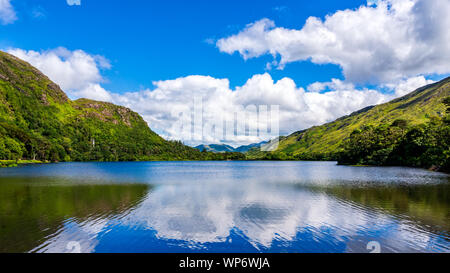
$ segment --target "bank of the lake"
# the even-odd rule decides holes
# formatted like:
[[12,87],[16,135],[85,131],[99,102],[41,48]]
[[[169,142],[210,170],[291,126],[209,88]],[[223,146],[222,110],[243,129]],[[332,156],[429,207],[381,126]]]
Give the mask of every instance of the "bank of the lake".
[[0,160],[0,168],[15,167],[22,165],[29,164],[40,164],[47,163],[37,160]]

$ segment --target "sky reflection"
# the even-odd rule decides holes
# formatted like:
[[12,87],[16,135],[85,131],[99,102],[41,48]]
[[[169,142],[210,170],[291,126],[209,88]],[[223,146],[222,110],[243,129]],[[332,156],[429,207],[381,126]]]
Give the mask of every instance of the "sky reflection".
[[[251,162],[185,164],[187,163],[124,163],[123,168],[111,168],[111,163],[69,164],[46,165],[46,170],[38,168],[20,168],[23,178],[17,178],[13,171],[0,173],[0,216],[5,227],[0,231],[0,242],[7,246],[0,251],[71,252],[67,247],[69,242],[78,242],[82,252],[369,252],[366,248],[369,241],[379,241],[382,252],[450,252],[450,245],[448,212],[450,204],[448,176],[410,168],[347,168],[330,163],[278,162],[265,163]],[[18,232],[28,234],[28,241],[20,241]],[[88,176],[100,174],[104,181],[92,180]],[[16,200],[28,200],[29,208]],[[37,172],[53,177],[35,176]],[[30,211],[25,215],[19,216],[23,210]]]

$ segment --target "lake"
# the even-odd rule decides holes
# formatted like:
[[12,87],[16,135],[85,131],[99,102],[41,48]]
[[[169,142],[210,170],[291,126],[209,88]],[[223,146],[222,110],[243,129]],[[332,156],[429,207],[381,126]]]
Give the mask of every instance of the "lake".
[[339,166],[334,162],[122,162],[118,163],[69,163],[34,165],[0,169],[0,252],[86,252],[111,253],[228,252],[250,253],[259,252],[301,252],[368,252],[372,251],[391,252],[450,252],[450,175],[411,168],[387,167],[361,167]]

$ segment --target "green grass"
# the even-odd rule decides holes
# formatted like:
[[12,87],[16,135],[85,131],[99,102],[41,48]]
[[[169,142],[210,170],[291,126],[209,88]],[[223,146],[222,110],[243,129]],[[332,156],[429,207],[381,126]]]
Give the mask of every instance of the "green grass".
[[40,164],[44,163],[44,162],[37,160],[0,160],[0,168],[11,167],[17,167],[18,165],[29,164]]
[[[446,107],[442,102],[443,98],[450,96],[450,77],[435,84],[421,88],[405,96],[383,104],[366,108],[347,116],[338,119],[332,122],[294,133],[286,137],[281,137],[278,149],[270,154],[270,156],[282,159],[336,159],[335,155],[341,151],[343,142],[347,140],[353,131],[369,125],[377,126],[381,124],[390,124],[398,119],[404,119],[412,126],[427,123],[432,117],[443,117],[445,113]],[[261,152],[255,149],[247,153],[248,158],[255,159],[269,157],[268,153]]]
[[7,53],[0,52],[0,159],[5,160],[32,159],[55,162],[68,161],[140,161],[163,160],[214,160],[245,159],[245,155],[238,153],[227,153],[223,154],[203,153],[198,150],[174,141],[166,141],[150,129],[141,116],[127,108],[104,102],[95,101],[86,99],[70,100],[62,90],[39,71],[27,63]]

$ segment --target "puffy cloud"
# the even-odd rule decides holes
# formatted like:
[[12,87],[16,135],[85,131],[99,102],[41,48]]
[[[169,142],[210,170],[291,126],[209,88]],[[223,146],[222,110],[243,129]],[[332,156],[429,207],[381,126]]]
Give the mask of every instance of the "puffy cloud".
[[4,25],[12,23],[17,20],[17,17],[12,5],[11,4],[11,0],[0,0],[0,23]]
[[308,60],[317,64],[331,63],[341,66],[346,79],[353,82],[387,83],[410,77],[421,75],[450,73],[450,16],[450,1],[432,0],[381,0],[371,1],[355,10],[343,10],[327,16],[322,20],[316,17],[309,17],[302,29],[288,29],[280,27],[276,27],[274,22],[268,19],[263,19],[248,25],[238,34],[218,40],[216,44],[220,51],[231,54],[237,51],[245,59],[257,57],[266,54],[271,54],[276,58],[280,56],[278,63],[279,68],[283,68],[287,63]]
[[[307,90],[298,86],[290,77],[274,81],[269,73],[254,75],[242,86],[231,88],[228,79],[219,79],[208,76],[195,75],[169,80],[153,82],[154,88],[138,91],[122,93],[111,93],[102,86],[103,78],[101,74],[102,69],[107,69],[111,66],[106,58],[89,54],[81,50],[70,51],[62,48],[42,52],[13,49],[7,51],[31,63],[59,85],[72,98],[84,97],[97,100],[113,102],[130,108],[142,115],[151,128],[166,138],[183,140],[186,144],[213,143],[225,142],[234,146],[262,141],[273,137],[262,134],[256,135],[256,125],[265,126],[265,121],[255,115],[237,116],[236,111],[246,108],[252,110],[251,106],[264,107],[279,106],[279,114],[272,119],[276,119],[280,134],[284,135],[327,122],[367,106],[381,103],[410,91],[417,87],[430,82],[423,77],[417,77],[386,85],[381,87],[393,90],[395,94],[364,88],[358,88],[346,81],[333,79],[329,82],[319,82],[308,85]],[[240,121],[246,117],[250,125],[238,132],[233,121]],[[200,123],[194,122],[190,113],[195,112],[200,106]],[[214,128],[223,127],[226,133],[232,131],[230,135]],[[229,121],[228,128],[232,128],[228,132],[223,120]],[[180,123],[187,128],[180,131]],[[180,115],[180,113],[188,113],[188,115]]]
[[350,90],[355,88],[353,84],[344,82],[341,80],[337,79],[333,79],[329,82],[317,82],[310,84],[306,89],[310,92],[320,92],[328,90]]
[[111,102],[113,101],[111,93],[103,88],[100,84],[96,83],[89,83],[87,86],[82,89],[78,91],[76,91],[76,94],[77,98],[88,98],[93,100]]
[[424,86],[430,84],[434,83],[435,82],[431,80],[427,80],[425,77],[421,76],[417,76],[419,77],[413,77],[408,79],[402,80],[398,83],[396,84],[387,84],[386,86],[391,89],[395,90],[396,97],[397,96],[402,96],[407,94],[416,89]]
[[109,69],[111,66],[108,60],[102,56],[96,55],[91,55],[81,50],[70,51],[61,47],[56,49],[39,52],[32,50],[28,51],[21,49],[8,49],[7,52],[19,58],[28,62],[40,70],[56,83],[73,98],[83,97],[98,100],[111,101],[110,94],[99,85],[104,81],[101,75],[101,69]]
[[269,48],[272,41],[268,41],[268,34],[273,30],[275,26],[274,22],[270,20],[265,18],[254,23],[246,25],[246,28],[236,35],[218,40],[216,44],[221,51],[231,54],[237,51],[241,54],[244,59],[250,59],[248,58],[258,57],[264,54],[269,53],[276,54],[277,52],[272,50]]
[[[284,78],[276,82],[267,73],[259,75],[255,75],[242,86],[230,89],[228,79],[217,79],[206,76],[192,76],[180,78],[173,80],[154,82],[155,89],[121,94],[112,94],[114,102],[131,108],[143,115],[152,128],[169,138],[183,139],[190,144],[205,143],[216,143],[221,141],[220,135],[208,134],[203,131],[203,136],[197,137],[198,142],[191,142],[192,134],[190,130],[181,135],[176,125],[180,112],[192,112],[194,107],[194,97],[200,97],[203,110],[203,119],[208,118],[215,121],[223,119],[233,120],[235,110],[249,105],[264,106],[279,105],[279,126],[281,134],[288,134],[294,131],[327,122],[367,106],[384,102],[393,97],[374,90],[364,89],[358,90],[353,85],[334,80],[330,83],[321,83],[332,89],[325,93],[308,92],[297,86],[291,78]],[[254,136],[235,135],[230,139],[225,139],[228,143],[237,145],[255,142],[262,140]],[[258,119],[250,120],[252,124],[258,123]],[[190,122],[190,116],[184,122]]]

